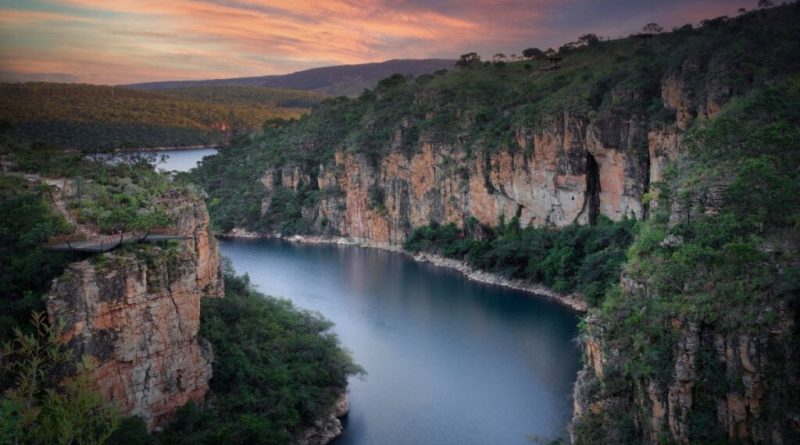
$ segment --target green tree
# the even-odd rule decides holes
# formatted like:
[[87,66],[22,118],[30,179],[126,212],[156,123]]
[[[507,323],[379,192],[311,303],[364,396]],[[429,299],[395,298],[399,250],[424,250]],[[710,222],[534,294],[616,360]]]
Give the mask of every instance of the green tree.
[[531,60],[536,59],[543,56],[544,52],[537,48],[533,47],[531,48],[527,48],[522,51],[522,55],[526,58]]
[[4,343],[0,357],[3,373],[2,384],[5,390],[0,400],[0,443],[19,444],[98,445],[103,444],[118,426],[120,415],[115,407],[106,406],[99,394],[93,391],[89,374],[95,365],[91,359],[85,358],[77,364],[77,373],[61,381],[64,372],[73,362],[71,355],[60,342],[61,329],[48,324],[43,312],[33,312],[31,320],[34,332],[27,334],[16,328],[14,340]]
[[480,64],[481,59],[479,55],[475,52],[472,52],[461,55],[456,63],[456,67],[464,69],[472,68]]

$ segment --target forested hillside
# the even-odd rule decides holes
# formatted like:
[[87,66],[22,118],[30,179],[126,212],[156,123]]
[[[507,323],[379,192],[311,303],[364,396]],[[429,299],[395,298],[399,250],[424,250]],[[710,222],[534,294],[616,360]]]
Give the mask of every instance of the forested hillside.
[[175,90],[163,90],[157,93],[116,87],[78,84],[36,83],[0,84],[0,120],[10,127],[10,136],[21,142],[40,142],[75,149],[103,149],[153,147],[170,147],[225,144],[238,135],[259,130],[266,119],[279,118],[285,119],[298,117],[324,98],[322,94],[302,91],[253,87],[206,87]]
[[561,291],[582,291],[590,306],[582,337],[587,357],[577,385],[573,437],[574,443],[794,443],[800,440],[799,404],[800,290],[798,283],[800,206],[795,191],[800,188],[800,118],[797,113],[800,96],[800,5],[796,3],[710,19],[662,33],[657,24],[632,37],[609,41],[587,34],[555,51],[527,51],[530,60],[484,62],[475,54],[464,54],[455,70],[417,77],[391,76],[357,98],[328,99],[310,115],[255,136],[204,162],[193,177],[207,189],[213,219],[222,232],[238,227],[274,234],[301,233],[348,237],[368,244],[439,253],[512,278],[542,282]]
[[401,59],[375,63],[333,66],[309,69],[288,74],[224,79],[216,79],[193,81],[165,81],[127,85],[127,87],[146,90],[157,90],[200,87],[235,86],[250,86],[295,89],[313,91],[334,96],[356,96],[366,89],[373,89],[379,80],[397,73],[412,76],[416,76],[433,73],[438,70],[452,68],[455,61],[446,59]]

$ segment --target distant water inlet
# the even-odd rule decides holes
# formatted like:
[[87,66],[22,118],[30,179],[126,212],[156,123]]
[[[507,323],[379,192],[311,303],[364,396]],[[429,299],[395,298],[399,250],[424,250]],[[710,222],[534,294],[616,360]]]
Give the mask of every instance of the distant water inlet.
[[149,152],[157,157],[157,161],[156,168],[161,170],[185,172],[197,166],[198,162],[202,160],[203,157],[217,155],[217,149],[211,148],[204,148],[202,149],[174,150],[159,151]]
[[231,258],[236,272],[247,273],[263,293],[287,297],[299,307],[319,312],[336,323],[334,331],[369,375],[350,381],[351,408],[344,435],[334,445],[401,444],[504,444],[530,444],[530,436],[555,438],[564,434],[571,415],[571,391],[579,366],[579,351],[575,341],[578,318],[574,313],[549,301],[512,290],[468,281],[454,272],[415,262],[402,254],[353,247],[298,245],[276,240],[229,240],[221,243],[222,253]]
[[100,156],[108,162],[113,163],[120,162],[124,162],[134,156],[140,155],[149,157],[153,159],[156,169],[164,171],[171,171],[186,172],[197,166],[204,157],[216,155],[218,150],[214,148],[194,148],[190,149],[177,149],[142,151],[135,151],[115,153],[104,155],[94,155],[95,157]]

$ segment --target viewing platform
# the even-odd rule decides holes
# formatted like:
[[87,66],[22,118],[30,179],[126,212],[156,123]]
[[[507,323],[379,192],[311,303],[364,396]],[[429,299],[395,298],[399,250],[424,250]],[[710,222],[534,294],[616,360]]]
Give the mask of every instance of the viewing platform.
[[176,229],[168,228],[155,228],[145,232],[126,232],[118,234],[92,237],[88,237],[79,235],[70,235],[54,237],[49,240],[47,249],[53,251],[63,251],[93,253],[101,253],[110,251],[119,247],[126,243],[154,242],[193,239],[189,236],[179,235]]

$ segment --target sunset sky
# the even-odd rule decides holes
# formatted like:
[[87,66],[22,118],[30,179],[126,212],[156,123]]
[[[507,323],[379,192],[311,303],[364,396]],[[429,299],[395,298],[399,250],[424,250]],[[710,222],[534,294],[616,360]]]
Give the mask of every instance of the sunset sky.
[[654,21],[667,28],[722,15],[734,16],[739,8],[753,8],[757,2],[728,0],[401,0],[75,0],[0,0],[0,81],[39,80],[109,84],[182,79],[199,79],[281,74],[319,66],[373,62],[397,58],[454,58],[471,50],[488,57],[497,52],[518,53],[526,47],[555,48],[589,31],[608,38],[627,35]]

